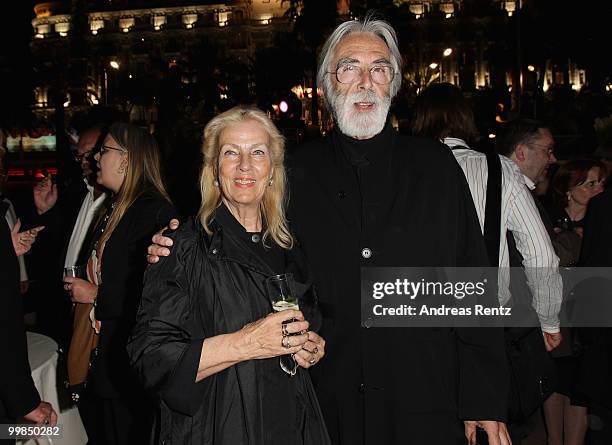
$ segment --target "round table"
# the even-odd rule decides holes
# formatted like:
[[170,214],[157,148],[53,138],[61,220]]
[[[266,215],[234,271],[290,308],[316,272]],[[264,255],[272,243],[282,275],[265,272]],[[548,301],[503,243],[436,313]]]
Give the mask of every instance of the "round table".
[[27,332],[28,356],[33,380],[42,400],[50,402],[58,415],[58,424],[62,429],[62,434],[60,438],[45,439],[34,439],[26,441],[17,441],[21,445],[85,445],[88,439],[77,408],[73,407],[60,412],[58,398],[57,378],[58,346],[56,342],[50,338],[33,332]]

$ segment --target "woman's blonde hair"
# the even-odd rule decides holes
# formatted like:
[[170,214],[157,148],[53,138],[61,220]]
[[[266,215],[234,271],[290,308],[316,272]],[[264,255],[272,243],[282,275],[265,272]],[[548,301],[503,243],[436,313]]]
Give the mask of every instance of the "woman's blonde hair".
[[149,132],[136,126],[120,122],[116,122],[109,127],[108,133],[121,147],[127,151],[127,167],[124,180],[116,196],[115,205],[110,217],[106,228],[100,238],[99,243],[101,247],[108,240],[126,212],[136,199],[142,194],[148,191],[156,192],[170,203],[170,199],[165,189],[161,175],[160,151],[157,142]]
[[252,120],[261,125],[268,135],[270,140],[269,149],[272,170],[271,185],[266,188],[260,205],[260,209],[266,228],[263,237],[264,244],[270,237],[279,246],[286,249],[291,249],[293,245],[293,238],[289,230],[285,215],[285,207],[288,201],[287,190],[287,180],[284,165],[284,138],[267,115],[256,107],[242,106],[237,106],[213,118],[205,127],[203,148],[204,162],[200,178],[200,186],[202,201],[198,216],[206,232],[211,235],[210,223],[216,209],[220,206],[222,197],[220,187],[214,184],[218,179],[218,171],[220,147],[219,138],[222,131],[229,125]]

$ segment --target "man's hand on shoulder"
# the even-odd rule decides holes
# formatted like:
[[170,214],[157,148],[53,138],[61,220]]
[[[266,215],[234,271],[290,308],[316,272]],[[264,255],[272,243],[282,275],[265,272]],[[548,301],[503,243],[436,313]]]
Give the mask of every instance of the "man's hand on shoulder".
[[157,263],[160,257],[166,257],[170,255],[170,248],[173,244],[172,239],[163,235],[164,232],[169,229],[173,231],[179,227],[179,223],[178,219],[172,219],[167,226],[156,233],[152,238],[152,243],[147,249],[147,261],[151,264]]

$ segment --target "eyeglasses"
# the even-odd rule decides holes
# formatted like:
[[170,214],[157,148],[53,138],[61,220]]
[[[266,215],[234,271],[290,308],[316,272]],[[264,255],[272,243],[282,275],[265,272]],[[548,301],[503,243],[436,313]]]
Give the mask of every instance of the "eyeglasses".
[[534,143],[530,143],[526,145],[532,146],[544,148],[549,156],[554,154],[554,146],[551,147],[551,146],[540,144]]
[[81,159],[88,157],[92,152],[92,150],[89,150],[81,154],[77,154],[79,153],[73,155],[74,159],[79,163],[83,160]]
[[99,151],[100,155],[104,155],[107,152],[111,150],[120,151],[118,152],[126,153],[127,151],[128,150],[107,146],[101,146]]
[[[360,66],[348,64],[341,64],[335,72],[328,72],[328,74],[336,74],[336,77],[339,83],[346,84],[351,84],[355,83],[361,79],[364,71]],[[381,85],[387,85],[393,80],[396,74],[393,67],[389,65],[375,65],[368,69],[372,82]]]

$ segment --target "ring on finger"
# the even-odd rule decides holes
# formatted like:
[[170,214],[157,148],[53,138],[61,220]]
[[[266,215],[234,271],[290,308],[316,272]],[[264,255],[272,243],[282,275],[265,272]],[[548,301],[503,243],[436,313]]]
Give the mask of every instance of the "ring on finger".
[[287,337],[289,334],[288,330],[287,329],[287,325],[288,324],[284,323],[282,325],[282,335],[283,337]]
[[315,357],[313,357],[307,362],[311,365],[314,365],[316,361]]
[[312,354],[315,355],[317,354],[319,350],[318,351],[318,347],[314,346],[316,347],[312,350]]
[[282,339],[281,343],[283,347],[288,349],[291,348],[290,339],[290,337],[288,336],[283,336]]

